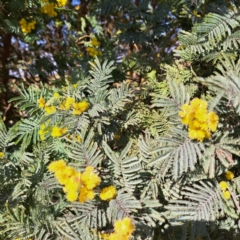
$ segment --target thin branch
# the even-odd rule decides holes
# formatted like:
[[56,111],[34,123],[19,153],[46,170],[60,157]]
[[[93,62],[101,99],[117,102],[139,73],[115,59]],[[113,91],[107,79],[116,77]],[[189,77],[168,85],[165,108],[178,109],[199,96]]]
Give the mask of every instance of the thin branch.
[[228,189],[231,195],[237,209],[238,209],[238,213],[240,213],[240,207],[238,202],[236,198],[236,195],[234,194],[233,193],[230,189],[229,187]]

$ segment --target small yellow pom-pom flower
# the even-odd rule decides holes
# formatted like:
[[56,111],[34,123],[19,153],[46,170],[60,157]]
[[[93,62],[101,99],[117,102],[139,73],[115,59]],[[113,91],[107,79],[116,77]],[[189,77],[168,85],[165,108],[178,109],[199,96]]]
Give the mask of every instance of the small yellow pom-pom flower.
[[68,201],[72,202],[77,200],[78,196],[78,192],[76,191],[70,191],[68,192],[66,197]]
[[234,178],[234,174],[230,171],[227,171],[225,174],[226,179],[228,180],[232,180]]
[[67,0],[57,0],[59,8],[60,7],[62,7],[66,5],[67,4]]
[[[120,236],[117,233],[112,233],[108,236],[107,240],[119,240],[119,238]],[[126,238],[123,239],[128,240],[129,238],[126,239]],[[122,236],[121,236],[122,237]],[[122,238],[121,238],[122,239]]]
[[44,109],[47,114],[52,114],[56,112],[56,110],[55,106],[46,106]]
[[228,187],[228,186],[227,182],[223,181],[222,180],[219,184],[220,189],[223,191],[225,191]]
[[79,191],[80,187],[80,181],[75,181],[73,177],[70,177],[66,183],[65,182],[65,187],[63,189],[64,192],[67,193],[71,191],[77,191],[75,192]]
[[40,108],[44,108],[45,106],[45,100],[42,96],[38,101],[38,105]]
[[89,167],[86,167],[85,171],[81,176],[81,180],[84,185],[85,185],[88,190],[91,190],[100,184],[101,180],[98,176],[98,175],[93,172],[94,170],[95,169],[91,166],[87,166]]
[[217,128],[218,124],[219,118],[216,113],[213,112],[209,112],[208,115],[208,121],[209,129],[213,132],[215,132]]
[[92,190],[88,190],[87,195],[87,199],[91,200],[94,199],[95,195],[94,191]]
[[59,170],[55,172],[54,175],[54,176],[58,181],[61,185],[64,185],[68,183],[69,179],[69,177],[68,177],[64,174],[62,170]]
[[87,110],[89,107],[89,105],[87,101],[84,100],[82,101],[78,104],[79,109],[80,107],[83,112]]
[[73,114],[75,115],[79,115],[83,112],[87,110],[89,107],[89,106],[88,102],[84,100],[85,101],[82,101],[78,103],[74,103],[73,106],[74,110],[73,108]]
[[87,200],[88,189],[87,188],[83,186],[84,187],[81,187],[78,201],[81,203],[85,203]]
[[66,166],[66,162],[63,160],[59,160],[51,162],[48,166],[48,170],[52,172],[55,172],[60,170],[60,171],[64,170],[64,169]]
[[119,235],[124,235],[122,236],[126,235],[129,236],[133,233],[134,229],[135,229],[131,219],[132,218],[126,217],[124,219],[117,221],[114,223],[114,228],[115,232]]
[[117,194],[117,191],[115,187],[114,186],[111,186],[103,188],[100,194],[100,197],[101,199],[107,201],[105,200],[110,200],[114,198]]
[[101,233],[100,236],[101,236],[101,240],[109,240],[109,234],[105,233]]
[[66,166],[63,171],[64,174],[69,177],[73,175],[75,175],[76,171],[75,169],[69,166]]
[[0,158],[3,158],[4,157],[4,153],[2,152],[0,152]]
[[74,103],[73,106],[73,115],[81,115],[82,114],[82,110],[81,109],[78,105],[78,103]]
[[56,126],[55,125],[52,129],[52,134],[51,132],[52,137],[60,137],[66,133],[67,132],[67,128],[60,128]]
[[229,191],[225,191],[224,190],[223,195],[226,200],[229,200],[231,197],[231,195]]
[[44,6],[40,8],[40,11],[45,14],[49,16],[49,17],[53,17],[57,16],[57,12],[55,12],[55,4],[53,3],[49,3],[47,2]]
[[66,100],[65,105],[66,110],[69,110],[71,107],[75,102],[74,98],[70,97],[69,96]]
[[55,92],[53,96],[55,98],[57,98],[61,95],[59,93]]

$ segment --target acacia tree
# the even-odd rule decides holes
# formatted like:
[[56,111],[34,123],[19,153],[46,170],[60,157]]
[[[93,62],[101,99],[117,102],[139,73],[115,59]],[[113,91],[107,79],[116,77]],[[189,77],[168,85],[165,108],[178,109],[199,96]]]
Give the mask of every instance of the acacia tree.
[[[2,66],[3,97],[3,108],[9,113],[7,104],[14,104],[23,116],[8,129],[1,120],[0,129],[1,186],[0,191],[0,231],[2,239],[201,239],[239,239],[238,219],[240,209],[238,200],[239,188],[239,122],[239,3],[235,1],[166,1],[160,0],[82,1],[75,5],[63,0],[51,1],[12,1],[2,1],[1,7],[2,15]],[[10,74],[20,68],[24,77],[17,79],[15,88],[11,85]],[[9,101],[15,90],[18,96]]]
[[[170,39],[175,32],[174,20],[169,14],[171,10],[171,3],[152,1],[149,6],[149,1],[127,1],[123,2],[99,1],[82,1],[76,6],[67,1],[1,1],[1,39],[2,63],[1,85],[3,102],[2,107],[4,119],[13,117],[12,105],[7,102],[15,93],[12,86],[13,82],[19,84],[23,78],[25,84],[42,82],[47,84],[56,75],[62,79],[66,74],[70,75],[73,68],[81,66],[82,72],[89,71],[89,62],[96,56],[113,60],[119,65],[115,73],[116,81],[121,81],[128,78],[140,82],[145,74],[157,68],[161,57],[167,59],[168,54],[164,54],[164,49],[173,45],[174,40],[169,42],[163,39]],[[92,46],[91,38],[98,38],[98,46]]]

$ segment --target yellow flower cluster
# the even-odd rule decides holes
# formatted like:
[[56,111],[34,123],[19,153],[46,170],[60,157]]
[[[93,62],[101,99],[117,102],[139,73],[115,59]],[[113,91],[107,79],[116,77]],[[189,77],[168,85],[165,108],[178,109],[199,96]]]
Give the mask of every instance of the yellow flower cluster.
[[67,97],[65,101],[64,100],[60,106],[60,109],[63,110],[69,110],[73,104],[74,102],[75,104],[75,102],[74,98],[70,97]]
[[226,179],[228,180],[232,180],[234,177],[234,176],[233,172],[229,171],[228,170],[225,174]]
[[44,108],[45,112],[48,114],[52,114],[56,112],[56,107],[54,106],[48,106],[46,103],[44,98],[42,96],[38,101],[38,105],[40,108]]
[[92,47],[87,47],[86,50],[91,57],[102,56],[102,52],[97,49],[100,45],[100,42],[94,37],[93,37],[90,42],[90,43]]
[[66,128],[60,128],[56,126],[55,125],[52,129],[51,136],[54,137],[60,137],[65,134],[66,134],[66,133],[68,129],[69,128],[64,127]]
[[34,20],[28,23],[26,20],[27,19],[22,18],[19,22],[22,32],[26,33],[26,34],[31,32],[31,31],[35,29],[35,27],[36,21]]
[[45,108],[44,109],[47,114],[52,114],[56,112],[56,107],[54,106],[45,106]]
[[89,106],[88,102],[84,100],[80,102],[75,102],[75,101],[72,97],[68,97],[65,101],[64,100],[60,106],[60,109],[63,110],[69,110],[72,106],[73,111],[73,115],[80,115],[89,108]]
[[46,4],[41,7],[40,10],[41,12],[49,16],[49,17],[53,17],[57,16],[57,12],[55,12],[55,4],[53,3],[45,2]]
[[85,171],[83,173],[79,172],[78,172],[73,168],[69,166],[67,166],[65,161],[63,160],[53,161],[48,167],[48,170],[55,173],[54,174],[55,177],[61,185],[64,185],[63,190],[66,194],[66,197],[68,201],[72,202],[77,200],[81,203],[83,203],[94,198],[95,194],[93,190],[94,188],[100,184],[101,180],[98,176],[98,175],[94,173],[94,168],[91,166],[86,167]]
[[[60,128],[56,126],[53,126],[51,132],[51,136],[55,138],[56,137],[61,137],[63,135],[67,133],[68,128],[64,127],[66,128]],[[42,141],[45,140],[46,134],[48,134],[50,130],[46,128],[46,125],[45,124],[41,124],[40,128],[38,132],[38,133],[40,136],[40,138]],[[77,139],[79,139],[78,137]]]
[[3,158],[4,156],[4,152],[0,152],[0,158]]
[[100,194],[100,198],[103,200],[107,201],[112,199],[117,195],[117,191],[115,187],[114,186],[111,186],[103,188]]
[[[62,110],[69,110],[72,108],[73,111],[72,112],[73,115],[80,115],[85,111],[89,109],[89,105],[87,101],[84,100],[80,102],[75,102],[74,98],[70,97],[68,97],[60,104],[59,109]],[[45,112],[48,114],[52,114],[56,112],[57,110],[55,106],[48,106],[46,103],[44,98],[42,96],[38,101],[38,105],[40,108],[44,108]],[[59,95],[58,93],[54,93],[53,99],[54,97],[55,99],[59,97]]]
[[228,187],[228,183],[224,181],[221,181],[219,184],[220,189],[222,190],[223,195],[227,201],[228,200],[231,198],[231,194],[230,193],[227,189]]
[[89,107],[89,106],[88,102],[84,101],[80,101],[82,102],[74,103],[73,106],[73,113],[74,115],[78,115],[82,114],[82,112],[86,111]]
[[179,111],[179,115],[183,124],[188,125],[188,134],[191,139],[196,139],[200,141],[203,141],[206,137],[207,139],[211,137],[211,132],[215,132],[217,128],[219,119],[217,114],[213,112],[208,112],[207,109],[207,102],[198,98],[196,98],[191,101],[189,105],[187,104],[183,104],[180,113]]
[[67,0],[57,0],[59,8],[60,7],[62,7],[66,5],[67,4]]
[[120,240],[118,239],[124,240],[128,240],[130,239],[133,232],[134,232],[135,228],[132,222],[131,218],[127,217],[124,218],[124,219],[116,221],[114,225],[114,228],[115,232],[107,236],[105,233],[102,237],[104,237],[105,240]]
[[42,4],[43,2],[44,4],[40,9],[41,12],[49,16],[49,17],[53,17],[57,16],[57,12],[55,12],[55,7],[62,7],[66,5],[67,4],[67,0],[57,0],[57,5],[56,5],[53,3],[49,3],[49,1],[47,0],[42,0]]
[[[227,190],[228,188],[228,183],[224,181],[221,181],[219,184],[219,186],[222,191],[224,198],[227,200],[231,198],[231,193]],[[234,174],[230,171],[227,171],[225,174],[226,179],[228,180],[232,180],[234,178]]]
[[45,101],[45,100],[42,96],[38,101],[38,105],[40,108],[44,108],[46,104]]

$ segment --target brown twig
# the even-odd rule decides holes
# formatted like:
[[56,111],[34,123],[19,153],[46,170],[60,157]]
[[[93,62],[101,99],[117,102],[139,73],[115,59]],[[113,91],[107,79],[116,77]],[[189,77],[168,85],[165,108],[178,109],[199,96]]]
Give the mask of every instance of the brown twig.
[[192,67],[192,65],[190,65],[191,72],[192,72],[195,77],[197,77],[197,76]]
[[89,35],[85,35],[81,37],[80,37],[76,40],[76,44],[77,43],[83,39],[91,36]]
[[6,119],[6,116],[8,111],[11,107],[12,105],[10,102],[7,107],[5,109],[3,116],[3,121],[7,120]]

